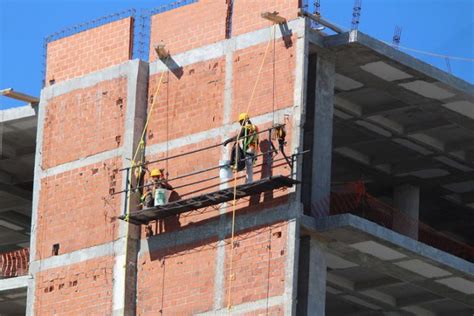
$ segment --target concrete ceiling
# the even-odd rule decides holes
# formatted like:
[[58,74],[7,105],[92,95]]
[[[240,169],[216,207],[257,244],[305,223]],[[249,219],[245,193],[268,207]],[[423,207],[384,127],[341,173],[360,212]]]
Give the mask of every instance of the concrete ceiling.
[[[334,157],[333,182],[340,182],[363,179],[376,183],[375,187],[392,186],[399,183],[413,183],[421,186],[423,192],[431,192],[433,200],[444,199],[457,211],[445,208],[446,221],[456,221],[464,227],[461,233],[457,231],[456,225],[451,225],[450,231],[466,241],[474,242],[474,163],[474,86],[462,80],[420,61],[360,32],[350,32],[317,39],[327,48],[333,51],[336,57],[335,110],[334,136],[333,141]],[[439,212],[439,205],[433,209],[421,210],[422,220],[433,220],[432,212]],[[441,224],[432,221],[430,225]]]
[[308,216],[303,216],[303,234],[313,235],[320,243],[326,257],[327,269],[327,300],[326,315],[460,315],[471,315],[474,311],[474,269],[471,263],[442,252],[386,229],[380,229],[377,225],[355,216],[344,213],[344,215],[315,219]]
[[36,112],[30,105],[0,111],[0,252],[10,251],[28,246],[30,237],[31,213],[31,202],[32,198],[36,136],[37,118]]

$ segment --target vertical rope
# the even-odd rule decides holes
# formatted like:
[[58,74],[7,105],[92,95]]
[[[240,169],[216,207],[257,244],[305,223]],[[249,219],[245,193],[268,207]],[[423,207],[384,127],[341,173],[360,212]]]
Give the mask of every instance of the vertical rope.
[[[234,240],[235,236],[235,217],[236,211],[237,189],[237,171],[235,171],[234,174],[233,192],[232,213],[231,240],[230,245],[231,245],[230,262],[229,277],[228,298],[228,302],[227,307],[229,311],[232,307],[231,295],[232,291],[232,282],[234,278],[233,271]],[[245,112],[248,112],[252,103],[264,64],[275,32],[275,25],[273,25],[271,29],[271,34],[260,66],[258,71],[256,80]],[[240,158],[238,155],[238,145],[243,127],[242,124],[237,135],[236,144],[236,156],[236,164]]]

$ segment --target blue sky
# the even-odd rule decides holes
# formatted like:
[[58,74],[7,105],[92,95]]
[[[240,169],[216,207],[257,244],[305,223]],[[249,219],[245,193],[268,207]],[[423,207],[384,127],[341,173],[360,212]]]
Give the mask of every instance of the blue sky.
[[[168,0],[0,0],[0,89],[10,88],[33,95],[39,96],[41,88],[43,37],[67,27],[89,21],[108,14],[132,8],[152,8],[174,1]],[[447,55],[474,58],[474,0],[362,0],[362,9],[359,29],[376,38],[391,42],[395,26],[399,24],[403,29],[400,45],[416,49]],[[323,17],[340,25],[350,29],[353,0],[321,0],[321,13]],[[454,75],[458,76],[474,84],[474,63],[450,59],[451,68]],[[432,57],[417,53],[407,52],[446,71],[446,59]],[[6,108],[22,104],[4,97],[0,97],[0,108]]]

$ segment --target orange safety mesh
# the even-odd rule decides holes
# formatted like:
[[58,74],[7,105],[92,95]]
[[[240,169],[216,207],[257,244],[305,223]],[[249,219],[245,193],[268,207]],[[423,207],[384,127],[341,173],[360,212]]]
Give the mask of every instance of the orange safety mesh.
[[395,220],[399,223],[408,227],[418,227],[418,241],[422,242],[431,246],[472,262],[474,262],[474,247],[464,243],[449,236],[420,221],[409,216],[405,213],[367,193],[364,183],[361,181],[357,181],[340,186],[331,193],[330,197],[317,201],[312,204],[311,211],[312,215],[317,218],[333,215],[349,213],[356,215],[378,224],[392,230]]
[[0,278],[8,278],[26,275],[28,273],[29,259],[29,248],[20,249],[15,251],[3,253],[0,254]]

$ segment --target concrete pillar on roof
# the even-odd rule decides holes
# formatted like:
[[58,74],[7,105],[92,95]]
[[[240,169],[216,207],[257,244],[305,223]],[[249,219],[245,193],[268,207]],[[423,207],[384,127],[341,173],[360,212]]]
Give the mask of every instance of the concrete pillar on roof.
[[[335,64],[334,57],[323,53],[318,53],[316,63],[316,79],[314,101],[314,116],[313,135],[312,158],[312,170],[311,199],[312,203],[317,203],[329,198],[331,185],[332,142],[333,128],[334,89],[335,75]],[[322,203],[327,206],[330,203]],[[326,212],[330,210],[323,210]]]
[[420,187],[408,184],[395,186],[393,194],[394,205],[397,210],[393,215],[393,230],[417,240],[418,236],[419,217]]

